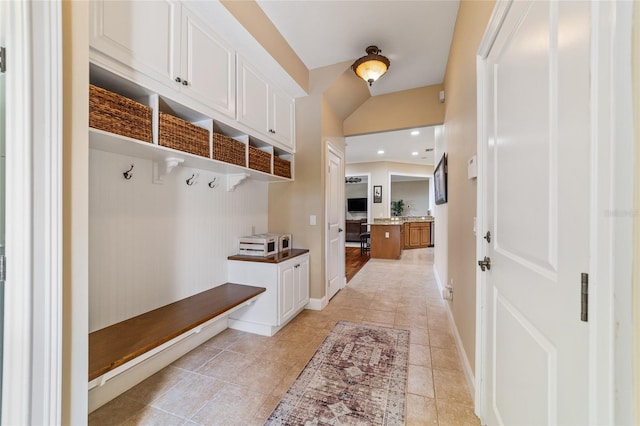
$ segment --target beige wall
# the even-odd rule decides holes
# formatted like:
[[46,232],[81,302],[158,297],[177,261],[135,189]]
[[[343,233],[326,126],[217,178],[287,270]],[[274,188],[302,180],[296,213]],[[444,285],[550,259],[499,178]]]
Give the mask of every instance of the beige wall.
[[63,335],[62,362],[62,397],[61,406],[62,424],[85,424],[87,420],[88,322],[88,151],[87,136],[88,128],[89,42],[89,23],[88,2],[78,2],[66,0],[62,5],[63,51],[63,186],[63,317],[62,331]]
[[[338,151],[344,152],[344,138],[342,134],[342,121],[324,98],[323,93],[330,86],[326,80],[333,80],[343,72],[333,66],[325,69],[313,70],[310,74],[310,85],[312,92],[309,96],[296,99],[296,128],[295,181],[285,183],[273,183],[269,185],[269,232],[292,232],[293,246],[310,249],[310,298],[321,299],[325,294],[325,255],[325,226],[324,179],[326,142],[330,141]],[[316,225],[309,225],[311,215],[316,216]]]
[[[434,204],[433,213],[435,221],[434,232],[434,272],[436,281],[442,289],[448,282],[448,203],[436,205],[434,199]],[[443,154],[447,152],[446,138],[444,136],[444,128],[442,126],[435,129],[435,140],[434,155],[435,161],[439,162]]]
[[371,208],[370,219],[386,217],[390,216],[390,201],[389,174],[402,174],[424,176],[433,176],[433,166],[427,166],[404,163],[386,162],[370,162],[364,163],[347,164],[346,169],[346,175],[358,175],[371,173],[371,185],[382,185],[382,203],[371,204]]
[[344,136],[349,136],[418,127],[430,126],[440,124],[444,121],[444,104],[439,102],[439,92],[445,87],[440,84],[382,95],[370,97],[354,112],[344,121]]
[[429,180],[422,180],[420,181],[406,181],[392,182],[391,185],[391,194],[390,192],[391,201],[396,201],[402,199],[404,202],[404,209],[403,216],[426,216],[431,208],[429,204]]
[[448,154],[448,275],[449,283],[453,283],[454,297],[450,305],[454,320],[464,348],[465,355],[474,371],[476,317],[476,271],[475,236],[473,232],[473,223],[476,212],[476,181],[467,179],[467,160],[476,153],[477,128],[476,63],[476,53],[494,6],[494,1],[468,1],[461,1],[455,28],[444,82],[446,95],[444,127],[444,136]]

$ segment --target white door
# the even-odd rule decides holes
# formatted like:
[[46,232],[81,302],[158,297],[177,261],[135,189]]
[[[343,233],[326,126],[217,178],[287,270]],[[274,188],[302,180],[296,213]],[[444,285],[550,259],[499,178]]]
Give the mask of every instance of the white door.
[[481,149],[484,153],[486,186],[480,214],[484,219],[482,233],[491,232],[490,241],[478,240],[479,253],[490,259],[490,269],[480,273],[483,309],[481,414],[486,424],[526,425],[589,424],[588,323],[581,321],[581,273],[589,273],[590,167],[590,2],[536,2],[514,1],[509,7],[497,31],[490,26],[483,44],[498,34],[485,59],[480,62],[481,118]]
[[344,234],[343,230],[344,218],[344,179],[343,156],[327,144],[327,151],[326,156],[328,165],[327,169],[325,198],[326,208],[327,234],[326,242],[327,252],[326,259],[327,303],[345,284]]

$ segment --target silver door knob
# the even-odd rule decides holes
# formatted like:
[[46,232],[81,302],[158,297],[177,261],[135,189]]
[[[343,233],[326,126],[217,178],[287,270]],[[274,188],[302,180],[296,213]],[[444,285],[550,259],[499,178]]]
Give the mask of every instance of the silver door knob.
[[179,83],[183,80],[179,77],[176,77],[175,80],[175,81]]
[[490,270],[491,268],[491,260],[489,257],[485,256],[483,260],[479,260],[478,263],[478,264],[483,272],[486,270]]
[[339,227],[338,232],[343,232],[343,230],[344,229],[340,228]]

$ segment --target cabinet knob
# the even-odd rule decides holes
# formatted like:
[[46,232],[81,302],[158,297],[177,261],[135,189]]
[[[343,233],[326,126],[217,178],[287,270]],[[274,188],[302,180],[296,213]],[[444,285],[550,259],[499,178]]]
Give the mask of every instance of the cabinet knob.
[[269,129],[269,133],[275,134],[277,132],[273,129]]
[[188,86],[188,82],[187,80],[183,80],[182,83],[184,86]]
[[175,81],[179,83],[183,81],[182,80],[180,77],[176,77],[175,80]]

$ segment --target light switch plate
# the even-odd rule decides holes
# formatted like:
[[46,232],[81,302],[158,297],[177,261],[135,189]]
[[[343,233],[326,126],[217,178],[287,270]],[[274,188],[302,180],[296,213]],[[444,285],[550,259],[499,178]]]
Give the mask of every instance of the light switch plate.
[[316,225],[316,215],[310,215],[309,224],[313,226],[314,225]]

